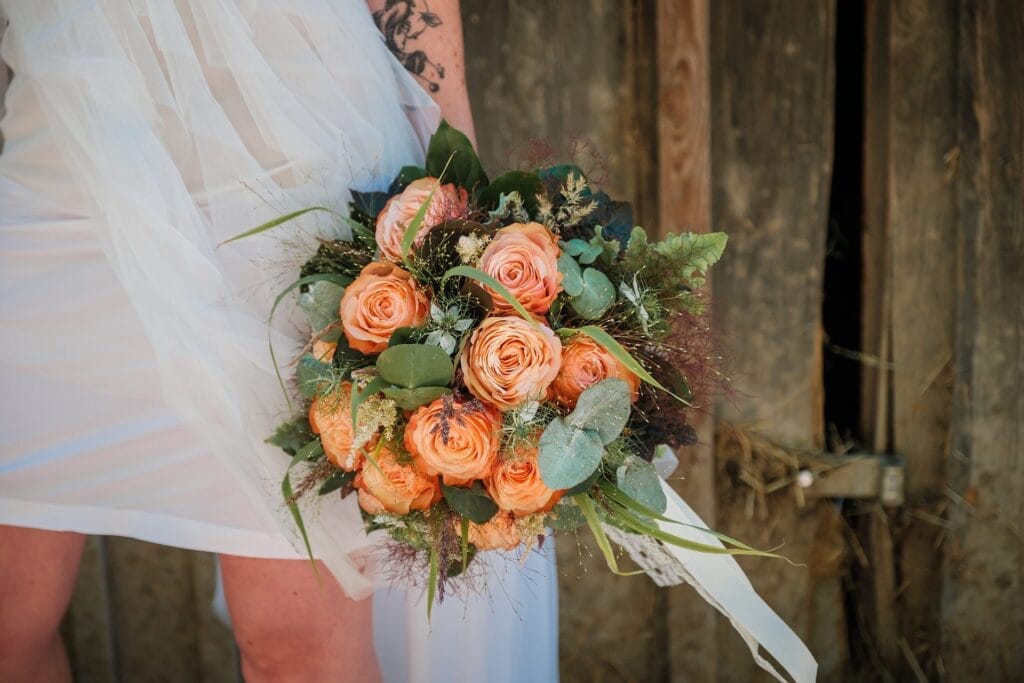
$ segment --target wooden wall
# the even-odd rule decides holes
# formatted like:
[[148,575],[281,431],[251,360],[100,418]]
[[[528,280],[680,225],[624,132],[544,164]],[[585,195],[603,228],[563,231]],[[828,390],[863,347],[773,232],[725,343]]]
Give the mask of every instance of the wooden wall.
[[[463,0],[469,81],[485,165],[495,171],[520,164],[531,154],[521,143],[533,137],[553,143],[560,159],[575,136],[593,144],[581,160],[613,194],[633,199],[641,223],[665,229],[726,230],[731,245],[713,281],[715,322],[728,347],[733,391],[715,410],[724,440],[750,433],[796,453],[825,448],[822,370],[825,247],[833,156],[834,89],[864,87],[863,262],[861,311],[863,357],[860,438],[864,449],[901,454],[906,460],[907,505],[892,511],[870,502],[853,507],[833,501],[803,502],[790,485],[751,508],[722,450],[715,454],[713,420],[701,424],[701,445],[683,454],[679,489],[707,519],[727,533],[764,546],[785,542],[784,552],[804,567],[759,560],[742,563],[761,594],[804,637],[820,661],[822,680],[1013,680],[1024,668],[1024,431],[1024,85],[1024,8],[1013,0],[866,0],[865,83],[837,82],[834,56],[837,0],[572,0]],[[209,611],[215,571],[211,556],[120,539],[91,539],[65,630],[79,680],[239,680],[231,634]],[[612,577],[586,536],[559,541],[563,681],[764,681],[738,637],[687,588],[657,589],[644,578]]]

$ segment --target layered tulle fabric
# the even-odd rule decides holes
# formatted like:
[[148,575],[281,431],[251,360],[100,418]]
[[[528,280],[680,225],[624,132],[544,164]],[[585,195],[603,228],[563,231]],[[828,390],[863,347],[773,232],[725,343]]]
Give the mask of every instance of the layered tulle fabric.
[[[0,357],[6,372],[125,399],[157,395],[197,440],[196,447],[217,457],[215,476],[228,478],[249,503],[252,528],[298,539],[280,500],[280,481],[287,458],[262,442],[288,410],[268,353],[267,313],[275,295],[292,277],[318,236],[344,234],[343,224],[324,215],[219,248],[220,242],[278,214],[313,204],[344,208],[349,187],[382,187],[401,166],[422,159],[424,142],[439,120],[435,105],[389,54],[363,1],[167,0],[2,0],[9,25],[1,48],[14,73],[3,131],[8,142],[0,161],[8,198],[20,192],[41,207],[45,222],[4,218],[3,254],[12,264],[21,250],[94,248],[106,261],[135,313],[148,349],[127,348],[116,324],[104,326],[81,310],[59,320],[36,297],[4,293],[2,315],[6,324],[16,320],[24,338],[6,337]],[[331,500],[307,511],[312,543],[352,595],[366,595],[372,583],[361,571],[359,551],[365,542],[352,501]],[[279,360],[292,358],[304,342],[295,316],[285,309],[271,332]],[[87,326],[93,341],[84,348],[60,348],[61,325]],[[53,267],[46,276],[36,273],[58,299],[60,288],[88,287]],[[179,467],[174,475],[203,477],[210,473]]]

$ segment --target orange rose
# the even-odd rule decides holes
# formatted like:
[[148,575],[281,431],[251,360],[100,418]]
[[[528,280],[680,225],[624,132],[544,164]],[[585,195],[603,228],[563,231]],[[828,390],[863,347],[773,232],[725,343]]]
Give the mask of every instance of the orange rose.
[[436,478],[426,475],[419,471],[413,463],[405,464],[398,462],[395,455],[388,449],[382,446],[377,451],[376,464],[366,463],[354,480],[354,484],[358,491],[359,503],[363,510],[371,514],[389,513],[406,514],[413,510],[427,510],[441,498],[441,490]]
[[415,326],[423,322],[428,314],[428,299],[409,273],[387,262],[373,262],[364,267],[359,276],[346,288],[340,304],[340,314],[343,330],[350,346],[357,351],[367,354],[378,353],[386,349],[389,340],[394,331],[404,326]]
[[562,496],[563,491],[552,490],[543,482],[540,472],[537,447],[524,444],[517,449],[515,454],[499,461],[493,469],[490,477],[484,481],[485,487],[492,498],[502,511],[511,512],[517,515],[523,515],[550,510]]
[[[376,219],[376,241],[384,258],[397,262],[402,261],[401,244],[406,228],[426,201],[428,195],[437,182],[436,178],[426,177],[411,182],[402,193],[389,199]],[[468,203],[468,191],[451,184],[437,186],[416,237],[416,244],[420,243],[429,230],[447,220],[461,217],[466,214]]]
[[409,420],[404,437],[405,446],[414,457],[421,471],[433,475],[443,475],[444,483],[450,485],[464,485],[488,475],[497,457],[500,441],[501,415],[494,407],[480,405],[478,409],[446,396],[416,410]]
[[561,362],[561,344],[550,328],[540,322],[537,327],[517,316],[487,317],[472,334],[460,360],[466,386],[475,397],[502,410],[515,408],[527,400],[543,398],[548,388],[558,373]]
[[351,384],[343,383],[341,390],[328,397],[316,397],[310,406],[309,421],[313,432],[320,435],[325,454],[334,465],[346,471],[357,471],[362,464],[363,458],[362,453],[352,453],[353,445],[353,433],[350,406],[350,398]]
[[519,546],[522,540],[520,531],[515,522],[515,518],[513,514],[499,512],[490,520],[481,526],[470,522],[469,533],[469,540],[479,551],[496,550],[512,550]]
[[[538,315],[546,314],[561,289],[562,274],[558,270],[557,261],[561,252],[556,238],[546,226],[536,223],[510,225],[499,230],[482,255],[479,268],[503,284],[527,310]],[[506,314],[513,312],[512,306],[494,291],[488,288],[493,298],[495,312]]]
[[331,365],[337,346],[336,342],[327,342],[319,339],[313,342],[312,350],[312,354],[318,361]]
[[630,388],[632,401],[636,401],[640,386],[640,380],[602,346],[589,337],[579,333],[562,350],[561,368],[550,389],[555,400],[565,408],[573,409],[581,393],[590,386],[607,378],[618,378],[624,380]]

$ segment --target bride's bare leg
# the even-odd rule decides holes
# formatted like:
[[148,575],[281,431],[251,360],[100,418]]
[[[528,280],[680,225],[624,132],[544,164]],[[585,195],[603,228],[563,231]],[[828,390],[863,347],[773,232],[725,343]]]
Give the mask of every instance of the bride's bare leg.
[[71,680],[70,666],[58,629],[72,594],[85,537],[79,534],[0,525],[0,676],[0,680],[11,683],[30,682],[53,683]]
[[220,555],[225,592],[236,638],[242,655],[242,670],[247,683],[303,681],[354,681],[371,683],[380,680],[372,638],[372,608],[370,600],[354,601],[348,598],[326,568],[321,563],[319,584],[308,561],[259,559]]

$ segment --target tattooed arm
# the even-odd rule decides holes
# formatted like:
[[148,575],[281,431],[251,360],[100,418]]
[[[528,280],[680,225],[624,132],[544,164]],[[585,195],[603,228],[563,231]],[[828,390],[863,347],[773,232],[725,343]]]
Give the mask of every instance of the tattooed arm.
[[458,0],[366,0],[376,22],[389,48],[440,106],[442,114],[450,124],[466,133],[475,146],[476,141],[465,78],[462,26]]

